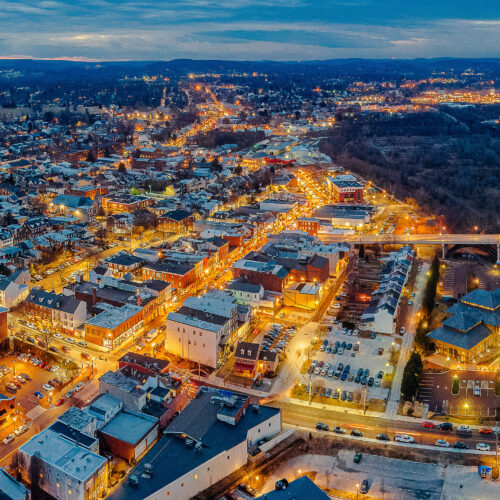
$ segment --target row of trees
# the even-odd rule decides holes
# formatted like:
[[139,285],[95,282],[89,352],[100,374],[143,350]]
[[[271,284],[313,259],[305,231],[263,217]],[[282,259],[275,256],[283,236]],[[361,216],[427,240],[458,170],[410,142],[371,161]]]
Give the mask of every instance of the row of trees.
[[411,355],[404,369],[401,386],[401,397],[406,401],[411,401],[416,395],[421,377],[423,373],[423,363],[420,355],[415,350]]

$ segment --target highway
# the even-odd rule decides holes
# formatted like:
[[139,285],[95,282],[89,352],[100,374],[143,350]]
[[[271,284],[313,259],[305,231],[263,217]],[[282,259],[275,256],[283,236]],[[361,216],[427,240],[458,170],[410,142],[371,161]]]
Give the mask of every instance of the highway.
[[413,436],[416,444],[433,445],[437,439],[443,439],[449,442],[451,447],[457,440],[466,443],[469,449],[474,449],[477,443],[483,442],[491,445],[491,450],[495,451],[495,434],[485,435],[479,434],[478,430],[473,430],[470,436],[457,435],[456,431],[442,431],[436,428],[423,428],[419,421],[409,422],[398,420],[392,420],[376,417],[351,414],[346,412],[326,410],[279,401],[274,401],[266,404],[271,406],[281,408],[283,423],[305,427],[315,430],[316,424],[320,422],[327,424],[331,429],[336,426],[344,427],[349,434],[352,429],[358,429],[362,431],[365,437],[374,438],[380,433],[387,434],[392,441],[396,432]]

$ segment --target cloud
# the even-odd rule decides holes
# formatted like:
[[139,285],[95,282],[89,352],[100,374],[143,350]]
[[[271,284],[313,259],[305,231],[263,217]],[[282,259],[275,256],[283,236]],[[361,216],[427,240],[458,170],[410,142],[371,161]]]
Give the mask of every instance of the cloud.
[[371,57],[500,56],[500,21],[497,0],[481,0],[481,18],[472,3],[453,0],[419,0],[418,10],[413,3],[396,0],[380,0],[109,0],[71,1],[67,0],[0,0],[0,16],[2,20],[2,53],[7,54],[29,54],[35,57],[84,57],[102,60],[123,59],[167,59],[175,57],[249,59],[313,59],[343,57]]

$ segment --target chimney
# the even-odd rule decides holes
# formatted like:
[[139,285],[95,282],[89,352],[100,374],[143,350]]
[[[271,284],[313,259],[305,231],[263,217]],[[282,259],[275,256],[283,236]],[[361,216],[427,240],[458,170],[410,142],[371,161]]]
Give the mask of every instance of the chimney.
[[97,290],[94,286],[92,289],[92,305],[95,305],[97,301]]

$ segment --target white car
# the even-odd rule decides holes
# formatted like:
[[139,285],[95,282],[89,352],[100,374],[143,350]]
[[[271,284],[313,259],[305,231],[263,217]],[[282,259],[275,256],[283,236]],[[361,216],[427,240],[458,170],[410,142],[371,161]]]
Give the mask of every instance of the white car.
[[84,384],[81,382],[75,386],[74,391],[77,392],[78,392],[83,388]]
[[404,434],[396,434],[395,437],[395,441],[397,441],[407,443],[414,443],[414,438],[411,436]]
[[26,425],[22,425],[16,429],[15,430],[14,432],[16,436],[18,436],[22,434],[28,430],[28,427]]
[[50,392],[54,391],[54,387],[52,385],[48,384],[43,384],[43,389]]
[[480,443],[476,444],[476,449],[480,451],[490,451],[490,445],[489,445],[485,443]]
[[11,433],[7,435],[3,441],[3,444],[8,444],[14,440],[15,436],[13,433]]
[[448,448],[451,445],[445,440],[439,439],[435,442],[435,446]]
[[403,328],[402,326],[400,329],[400,334],[404,334],[405,330],[404,326]]
[[53,338],[59,339],[63,339],[63,335],[59,333],[55,333],[53,336],[55,337]]
[[456,430],[458,431],[456,432],[471,432],[471,430],[470,426],[466,425],[459,425]]

